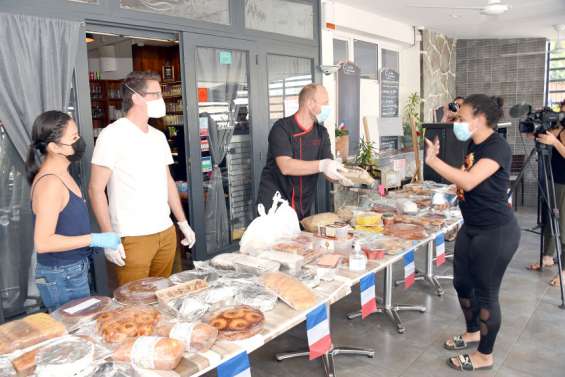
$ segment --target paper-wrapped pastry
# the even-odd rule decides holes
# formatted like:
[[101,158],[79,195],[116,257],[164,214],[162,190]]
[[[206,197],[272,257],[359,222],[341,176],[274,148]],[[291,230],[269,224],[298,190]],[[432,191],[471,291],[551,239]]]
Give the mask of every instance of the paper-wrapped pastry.
[[224,253],[218,255],[214,257],[210,260],[210,264],[214,267],[221,270],[234,270],[235,268],[234,262],[243,254],[237,253]]
[[109,308],[112,304],[112,299],[104,296],[90,296],[71,301],[60,307],[50,315],[62,323],[63,323],[68,331],[72,331],[85,322],[93,319],[96,315]]
[[119,362],[131,363],[138,367],[148,369],[167,370],[171,370],[177,367],[181,360],[185,348],[184,343],[178,340],[164,337],[148,336],[143,336],[136,339],[131,339],[120,345],[112,355],[113,359]]
[[329,213],[324,213],[318,214],[304,218],[301,222],[307,232],[314,233],[318,232],[318,225],[326,225],[333,224],[340,221],[340,217],[337,214],[328,212]]
[[[355,166],[346,166],[345,171],[341,173],[347,180],[342,183],[346,186],[351,182],[354,185],[365,185],[372,186],[375,182],[374,178],[365,170],[359,167]],[[350,182],[347,182],[348,179]]]
[[250,273],[255,275],[259,275],[268,272],[272,272],[280,270],[280,263],[275,261],[251,256],[247,255],[241,255],[234,263],[236,271],[244,273]]
[[269,260],[280,264],[282,270],[291,274],[294,275],[301,269],[304,263],[304,257],[300,255],[297,255],[279,251],[265,251],[259,255],[259,258]]

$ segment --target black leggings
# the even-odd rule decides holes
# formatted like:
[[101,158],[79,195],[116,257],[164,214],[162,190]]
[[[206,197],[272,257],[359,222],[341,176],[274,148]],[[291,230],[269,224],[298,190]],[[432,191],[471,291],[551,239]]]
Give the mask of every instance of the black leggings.
[[465,318],[468,332],[475,332],[480,331],[481,335],[478,351],[484,354],[491,354],[494,346],[495,340],[501,324],[501,312],[499,302],[499,291],[503,276],[508,265],[517,250],[520,239],[520,229],[515,218],[511,222],[499,227],[491,229],[484,229],[463,225],[458,234],[455,245],[454,266],[454,284]]

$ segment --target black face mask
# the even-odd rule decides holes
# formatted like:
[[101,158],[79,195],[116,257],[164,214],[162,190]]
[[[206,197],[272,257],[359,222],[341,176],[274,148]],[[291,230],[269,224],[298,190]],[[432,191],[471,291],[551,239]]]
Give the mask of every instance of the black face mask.
[[74,143],[70,144],[60,144],[72,147],[74,151],[74,154],[70,155],[65,155],[66,158],[71,162],[76,162],[81,160],[84,154],[86,148],[86,144],[82,138],[78,138]]

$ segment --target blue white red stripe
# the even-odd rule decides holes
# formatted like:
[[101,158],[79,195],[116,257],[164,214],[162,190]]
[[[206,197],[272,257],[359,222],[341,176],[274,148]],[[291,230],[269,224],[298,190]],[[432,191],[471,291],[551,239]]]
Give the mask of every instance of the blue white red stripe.
[[405,254],[404,257],[404,274],[405,288],[409,288],[414,284],[415,280],[415,270],[414,255],[414,251],[412,250]]
[[436,266],[440,266],[445,263],[445,239],[443,234],[439,234],[435,239],[436,259]]
[[363,319],[376,311],[377,307],[375,291],[375,273],[371,273],[364,277],[360,281],[361,311]]
[[310,360],[316,359],[330,351],[332,347],[332,342],[330,334],[330,329],[327,308],[326,304],[322,304],[307,314],[306,322],[307,330],[307,335],[310,354],[309,356]]
[[242,352],[229,360],[218,366],[217,371],[218,377],[251,377],[250,367],[249,360],[247,352]]

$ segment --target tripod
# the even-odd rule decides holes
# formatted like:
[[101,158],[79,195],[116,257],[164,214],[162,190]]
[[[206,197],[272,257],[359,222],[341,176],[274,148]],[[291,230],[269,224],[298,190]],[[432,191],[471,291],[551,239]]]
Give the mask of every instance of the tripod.
[[[560,308],[565,310],[565,290],[563,282],[562,255],[559,222],[560,211],[557,206],[553,173],[551,163],[551,159],[552,147],[543,144],[536,141],[535,146],[530,153],[525,161],[524,166],[513,186],[510,191],[509,198],[514,191],[518,183],[522,178],[533,156],[537,153],[539,162],[538,169],[543,171],[543,184],[540,184],[540,191],[542,199],[545,203],[548,209],[549,224],[551,235],[555,243],[555,247],[557,256],[557,261],[561,295],[561,303]],[[541,180],[538,177],[538,182]]]

